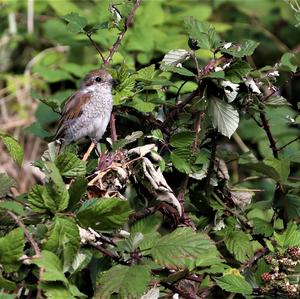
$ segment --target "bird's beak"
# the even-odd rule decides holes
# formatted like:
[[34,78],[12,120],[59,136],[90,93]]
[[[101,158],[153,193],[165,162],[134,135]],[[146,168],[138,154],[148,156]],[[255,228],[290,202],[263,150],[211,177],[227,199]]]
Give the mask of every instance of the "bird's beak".
[[119,80],[115,79],[111,79],[111,83],[113,87],[117,86],[120,82]]

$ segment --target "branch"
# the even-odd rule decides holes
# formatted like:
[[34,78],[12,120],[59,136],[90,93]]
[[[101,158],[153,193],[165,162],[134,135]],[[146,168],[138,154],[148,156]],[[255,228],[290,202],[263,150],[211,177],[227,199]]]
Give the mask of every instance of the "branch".
[[272,150],[274,158],[277,158],[278,160],[278,153],[279,149],[277,148],[275,139],[274,139],[270,129],[270,126],[268,121],[264,113],[260,113],[260,118],[262,122],[262,127],[265,131],[269,140],[270,146],[270,147]]
[[99,54],[103,62],[104,63],[105,63],[105,59],[102,53],[101,52],[101,51],[98,46],[92,38],[91,36],[92,34],[93,33],[89,32],[85,34],[88,36],[86,37],[88,37],[92,44],[95,48]]
[[7,212],[12,219],[16,222],[18,226],[22,228],[27,239],[31,245],[35,252],[36,257],[40,257],[41,256],[41,252],[37,243],[33,238],[32,236],[27,229],[24,224],[13,212],[9,211],[7,211]]
[[116,113],[112,112],[110,121],[111,137],[113,143],[117,141],[117,135],[115,121],[115,114]]
[[204,89],[202,87],[200,90],[200,86],[195,90],[182,102],[176,105],[172,111],[170,111],[166,117],[165,121],[162,123],[162,127],[164,128],[168,126],[174,119],[183,109],[192,99],[199,95],[200,97],[203,93]]
[[210,197],[211,190],[210,181],[214,169],[214,165],[216,156],[216,150],[217,146],[216,135],[217,133],[215,129],[213,133],[212,131],[212,146],[210,160],[207,172],[206,183],[206,196],[209,197]]
[[134,6],[127,19],[124,30],[118,35],[117,39],[113,45],[110,51],[108,56],[104,61],[104,65],[107,66],[108,66],[113,56],[117,50],[121,43],[121,42],[123,39],[126,32],[132,23],[133,22],[133,18],[137,10],[140,5],[142,0],[136,0]]

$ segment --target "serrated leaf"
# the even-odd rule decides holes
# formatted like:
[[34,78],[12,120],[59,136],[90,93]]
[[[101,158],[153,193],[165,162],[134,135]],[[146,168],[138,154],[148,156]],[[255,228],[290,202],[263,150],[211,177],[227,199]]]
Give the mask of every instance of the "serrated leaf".
[[235,83],[239,83],[243,81],[242,79],[246,77],[250,72],[252,68],[251,67],[249,64],[241,60],[238,60],[231,64],[229,68],[226,68],[225,72],[226,74],[226,80],[228,80]]
[[266,237],[269,237],[273,234],[274,230],[272,225],[268,222],[259,218],[254,218],[253,220],[252,218],[253,228],[253,234],[260,234]]
[[207,235],[200,233],[196,233],[190,228],[184,227],[186,228],[178,228],[174,231],[162,237],[156,241],[153,245],[151,249],[151,255],[156,262],[161,265],[168,267],[181,267],[194,261],[198,257],[207,252],[211,250],[215,253],[216,248],[212,242]]
[[247,259],[251,258],[254,252],[251,246],[249,246],[251,239],[250,235],[247,234],[242,231],[230,231],[230,232],[226,234],[224,241],[226,246],[229,251],[229,252],[233,254],[237,260],[242,262],[247,260]]
[[290,106],[291,104],[282,96],[273,96],[269,97],[263,102],[265,105],[274,106]]
[[69,152],[59,155],[55,160],[55,164],[59,171],[61,175],[73,177],[74,176],[84,176],[86,173],[86,162],[78,158],[75,154]]
[[190,52],[184,49],[175,49],[170,51],[164,56],[164,57],[162,61],[161,68],[163,71],[165,66],[173,66],[175,67],[186,60],[190,57]]
[[19,258],[23,255],[23,251],[25,243],[24,238],[24,234],[23,229],[19,228],[13,230],[6,235],[4,237],[0,238],[0,263],[4,270],[4,271],[9,272],[17,271],[21,265]]
[[19,166],[21,166],[23,160],[24,154],[23,148],[22,147],[17,140],[10,136],[6,134],[0,133],[0,138],[6,147],[10,155]]
[[235,132],[238,127],[239,121],[239,115],[237,110],[231,105],[215,97],[211,97],[209,101],[208,112],[212,120],[212,122],[214,126],[221,134],[230,138],[234,132]]
[[138,139],[143,136],[143,132],[141,131],[137,131],[133,132],[129,135],[124,138],[125,139],[120,139],[115,142],[112,146],[112,149],[115,151],[120,148],[124,147],[124,146],[136,141]]
[[66,271],[71,264],[75,256],[80,244],[80,237],[78,228],[76,223],[73,219],[65,217],[61,217],[55,216],[53,221],[48,233],[48,238],[43,248],[46,250],[51,251],[55,253],[63,259],[64,268]]
[[249,163],[245,164],[245,166],[258,172],[262,173],[275,180],[276,181],[284,183],[287,179],[289,175],[290,169],[290,161],[287,159],[285,159],[267,158],[261,162],[255,163]]
[[83,17],[78,15],[78,14],[73,12],[68,14],[63,17],[68,23],[67,27],[71,32],[76,33],[84,32],[84,28],[87,24],[87,22],[86,18]]
[[86,267],[89,263],[91,260],[93,256],[93,254],[91,250],[83,248],[80,248],[78,252],[77,252],[69,269],[68,268],[68,272],[72,275],[80,271]]
[[171,146],[178,148],[182,147],[186,147],[186,148],[191,145],[194,140],[196,135],[195,132],[188,131],[185,131],[174,134],[175,135],[171,136],[170,141]]
[[78,176],[72,183],[69,189],[69,204],[68,208],[72,210],[72,209],[76,207],[80,200],[84,195],[87,189],[87,180],[83,177]]
[[136,80],[140,80],[151,81],[153,79],[155,72],[155,65],[153,64],[149,66],[141,69],[134,75],[133,75]]
[[40,212],[41,213],[46,211],[47,207],[46,208],[44,197],[47,196],[46,191],[47,193],[45,186],[39,185],[33,185],[30,192],[29,191],[28,198],[29,204],[32,210],[36,212]]
[[53,253],[49,251],[45,250],[44,249],[41,253],[41,257],[34,258],[31,262],[39,267],[44,269],[44,270],[40,278],[43,281],[61,281],[67,284],[68,284],[68,281],[65,276],[63,272],[63,269],[62,264],[59,258]]
[[297,64],[294,64],[293,57],[294,59],[294,54],[292,53],[284,53],[282,57],[281,58],[280,65],[279,65],[281,70],[287,71],[291,71],[295,73],[297,69]]
[[4,197],[9,193],[10,189],[11,188],[16,186],[16,181],[12,178],[3,173],[0,173],[0,198],[3,197]]
[[82,205],[77,214],[78,220],[86,227],[91,227],[95,229],[102,230],[111,230],[119,228],[125,223],[129,216],[132,211],[129,205],[128,201],[125,201],[118,198],[102,198],[100,199],[93,199],[86,202]]
[[219,42],[219,38],[214,27],[210,24],[207,22],[201,22],[196,19],[193,17],[187,17],[184,22],[186,30],[190,37],[196,40],[197,40],[197,44],[200,48],[212,50],[216,48],[218,46]]
[[237,44],[232,43],[230,47],[228,48],[223,47],[223,48],[220,49],[222,53],[226,53],[231,55],[234,57],[242,58],[243,57],[252,55],[259,44],[260,43],[250,40],[245,40]]
[[219,286],[223,289],[228,292],[238,293],[246,295],[251,295],[252,293],[252,288],[250,284],[242,277],[240,275],[228,274],[219,278],[215,278],[216,281]]
[[142,112],[146,113],[151,112],[155,109],[156,105],[153,103],[144,101],[139,97],[135,96],[130,104],[132,107],[141,112]]
[[171,152],[171,160],[175,168],[181,172],[188,174],[192,173],[193,171],[192,166],[190,161],[191,155],[191,153],[189,149],[183,148],[178,148]]
[[121,265],[113,266],[113,267],[103,274],[99,281],[99,286],[97,294],[96,292],[96,297],[104,299],[107,298],[111,298],[112,293],[118,293],[121,298],[139,298],[145,291],[147,286],[150,281],[150,271],[147,266],[139,265],[134,265],[130,267]]
[[[1,289],[5,289],[11,291],[15,291],[17,286],[16,287],[16,283],[13,281],[6,279],[0,275],[0,287]],[[0,297],[1,299],[1,295],[0,293]]]
[[160,225],[162,221],[162,217],[161,216],[157,214],[154,214],[147,217],[141,219],[137,221],[131,226],[130,231],[132,233],[140,232],[144,234],[144,235],[149,233],[156,232]]
[[296,223],[290,222],[288,225],[286,230],[281,234],[275,232],[274,235],[275,240],[278,244],[280,246],[284,248],[286,248],[294,246],[300,246],[300,231],[298,228]]

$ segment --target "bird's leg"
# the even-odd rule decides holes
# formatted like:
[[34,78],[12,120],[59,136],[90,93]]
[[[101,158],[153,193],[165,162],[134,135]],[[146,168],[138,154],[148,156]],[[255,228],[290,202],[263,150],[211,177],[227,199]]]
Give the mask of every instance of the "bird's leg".
[[95,149],[96,153],[100,159],[101,156],[101,150],[100,143],[97,142],[99,141],[95,140],[97,139],[91,138],[92,143],[95,145]]

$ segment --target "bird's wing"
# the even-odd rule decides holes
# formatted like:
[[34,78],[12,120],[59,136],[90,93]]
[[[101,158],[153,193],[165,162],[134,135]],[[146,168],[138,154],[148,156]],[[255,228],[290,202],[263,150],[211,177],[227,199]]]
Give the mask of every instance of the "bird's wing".
[[82,114],[83,110],[83,108],[87,103],[90,99],[90,94],[91,93],[87,92],[78,91],[71,96],[69,98],[66,102],[64,108],[63,108],[61,117],[59,121],[57,130],[55,135],[55,139],[63,138],[64,136],[65,130],[70,122],[72,120],[78,118]]

